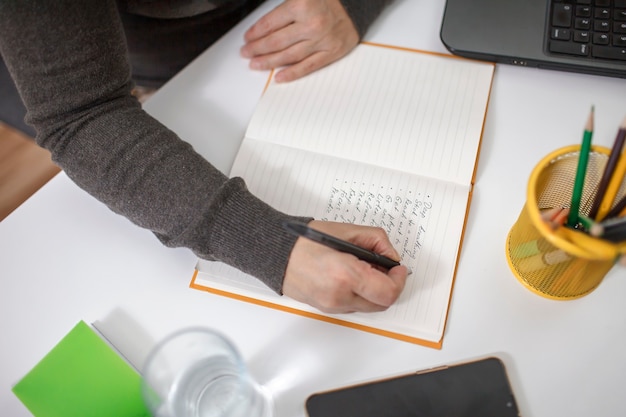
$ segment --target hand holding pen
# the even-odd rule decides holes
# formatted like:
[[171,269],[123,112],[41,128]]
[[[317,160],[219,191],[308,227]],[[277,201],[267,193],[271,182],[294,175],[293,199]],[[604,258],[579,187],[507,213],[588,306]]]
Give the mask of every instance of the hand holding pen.
[[[395,263],[386,265],[391,269],[384,268],[363,260],[354,254],[327,245],[306,237],[306,231],[301,231],[300,235],[291,253],[283,284],[283,293],[297,300],[311,305],[326,313],[345,313],[359,311],[368,312],[385,310],[397,300],[404,286],[408,272],[407,267]],[[382,256],[392,261],[398,260],[399,256],[391,244],[385,232],[379,228],[342,223],[318,221],[314,220],[307,225],[313,231],[313,236],[320,236],[314,233],[319,232],[352,244],[362,249]]]

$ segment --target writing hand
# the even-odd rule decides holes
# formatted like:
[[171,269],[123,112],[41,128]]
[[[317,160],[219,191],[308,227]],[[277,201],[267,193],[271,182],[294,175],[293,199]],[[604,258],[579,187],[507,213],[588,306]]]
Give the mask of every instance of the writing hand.
[[[334,250],[305,238],[299,238],[293,249],[287,266],[283,287],[283,293],[292,298],[310,305],[328,313],[369,312],[385,310],[396,301],[404,287],[408,271],[405,266],[398,266],[384,272],[368,263],[360,260],[352,255]],[[379,228],[332,222],[314,221],[309,224],[310,227],[348,241],[357,245],[397,260],[399,256],[391,244],[385,232]]]
[[246,43],[241,50],[242,57],[250,58],[250,68],[264,70],[286,66],[276,74],[276,82],[291,81],[310,73],[344,56],[357,45],[359,38],[357,30],[339,0],[287,0],[257,21],[245,34],[244,38]]

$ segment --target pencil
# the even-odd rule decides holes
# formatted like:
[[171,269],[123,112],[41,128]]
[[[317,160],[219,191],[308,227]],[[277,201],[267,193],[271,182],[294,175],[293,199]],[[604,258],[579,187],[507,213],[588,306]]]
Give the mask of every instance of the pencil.
[[593,123],[594,109],[593,106],[584,129],[583,139],[580,150],[577,169],[568,219],[567,226],[574,227],[577,225],[580,206],[589,156],[593,131]]
[[590,230],[590,234],[593,236],[598,237],[614,242],[626,241],[626,217],[615,218],[606,220],[600,223],[594,224]]
[[564,208],[557,207],[554,207],[550,208],[546,208],[540,209],[540,215],[543,221],[547,223],[550,223],[563,209]]
[[626,213],[622,213],[622,211],[626,210],[626,195],[624,195],[620,201],[616,203],[613,207],[606,215],[604,219],[605,220],[616,217],[622,215],[626,215]]
[[569,216],[570,210],[569,208],[564,208],[559,214],[552,219],[552,227],[554,230],[557,229],[565,224],[567,217]]
[[626,138],[626,116],[620,126],[612,148],[610,152],[609,157],[597,189],[592,206],[589,212],[588,217],[595,219],[597,215],[612,177],[613,177],[616,166],[623,149]]
[[610,181],[605,195],[601,203],[596,219],[599,220],[604,220],[611,208],[623,181],[626,177],[626,153],[622,152],[618,161],[614,172]]
[[590,231],[591,228],[596,224],[590,217],[582,215],[579,215],[579,225],[583,227],[581,228],[585,231]]
[[610,232],[606,231],[603,233],[602,238],[606,240],[611,242],[616,243],[626,242],[626,227],[623,227],[619,229],[614,229]]
[[553,209],[544,210],[541,214],[542,219],[550,228],[554,230],[563,225],[569,214],[569,208],[551,208]]

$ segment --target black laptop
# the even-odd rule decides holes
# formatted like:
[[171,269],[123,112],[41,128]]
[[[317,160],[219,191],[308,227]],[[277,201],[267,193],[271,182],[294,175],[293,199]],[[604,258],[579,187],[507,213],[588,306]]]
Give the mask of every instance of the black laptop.
[[626,78],[626,0],[447,0],[440,33],[441,40],[451,53],[461,56],[502,63],[616,77]]

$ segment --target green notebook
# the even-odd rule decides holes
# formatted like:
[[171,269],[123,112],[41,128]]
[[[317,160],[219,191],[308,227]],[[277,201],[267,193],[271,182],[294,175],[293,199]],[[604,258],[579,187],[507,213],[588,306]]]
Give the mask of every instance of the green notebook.
[[150,415],[141,397],[140,382],[141,376],[131,367],[97,334],[85,323],[81,321],[22,379],[13,388],[13,392],[36,417],[145,417]]

